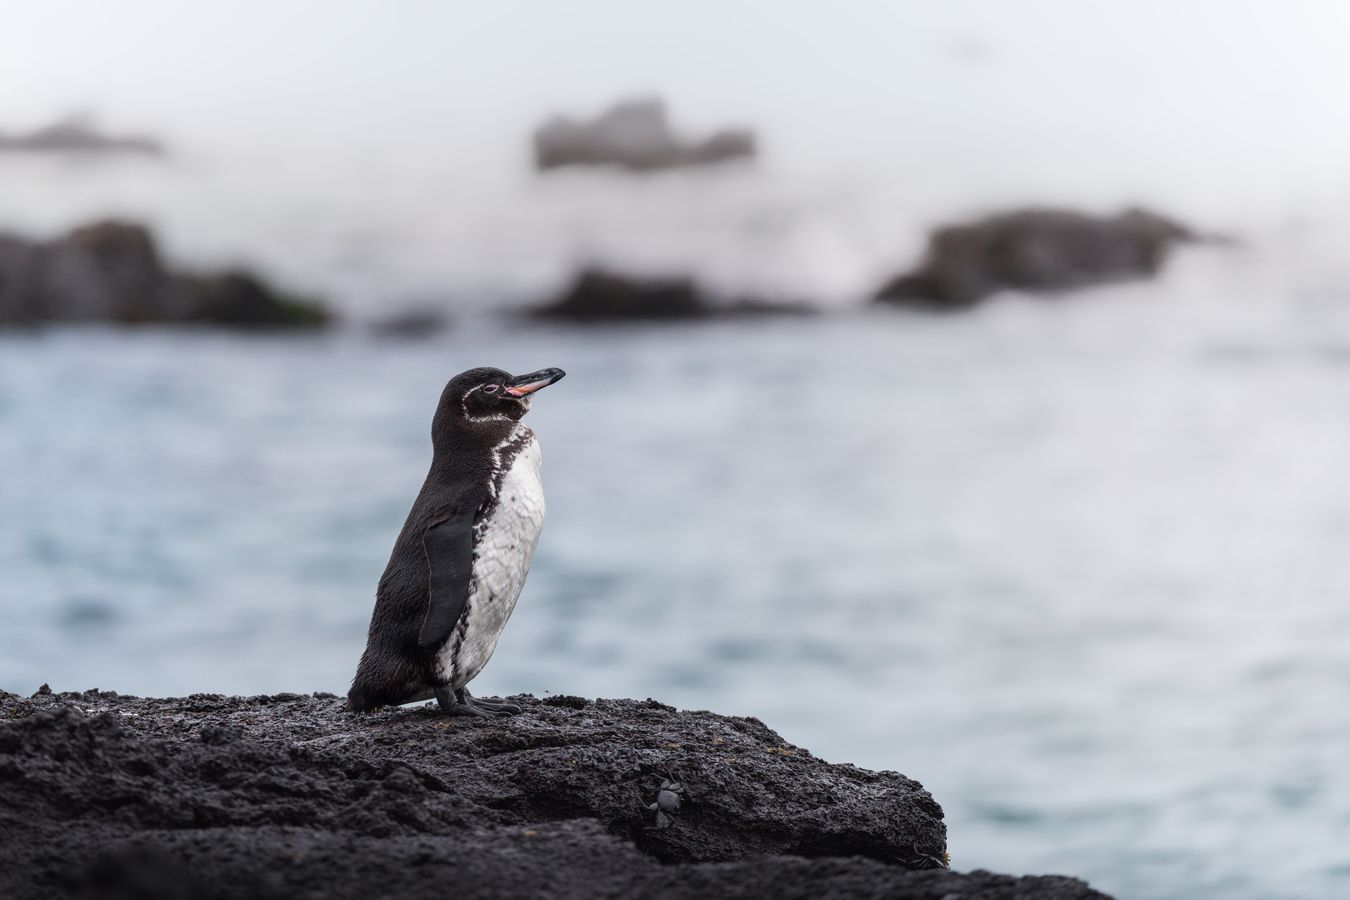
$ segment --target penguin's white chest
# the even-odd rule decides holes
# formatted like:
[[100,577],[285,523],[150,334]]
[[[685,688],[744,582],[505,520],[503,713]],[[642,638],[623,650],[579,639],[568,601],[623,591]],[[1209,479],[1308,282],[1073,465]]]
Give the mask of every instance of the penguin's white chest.
[[456,690],[478,675],[491,657],[500,634],[513,611],[527,575],[544,520],[545,508],[541,477],[541,457],[538,443],[531,434],[512,458],[503,461],[504,470],[496,481],[496,499],[475,529],[474,560],[469,596],[459,623],[439,655],[442,678]]

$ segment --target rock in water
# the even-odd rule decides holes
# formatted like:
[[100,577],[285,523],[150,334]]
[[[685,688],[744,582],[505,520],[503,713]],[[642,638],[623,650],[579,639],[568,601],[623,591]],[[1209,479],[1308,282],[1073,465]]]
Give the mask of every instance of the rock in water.
[[205,324],[233,327],[302,328],[327,324],[330,315],[317,301],[283,295],[247,272],[231,271],[215,274],[186,274],[169,272],[163,265],[150,232],[140,224],[107,220],[76,229],[53,241],[37,242],[0,234],[0,326],[79,322]]
[[809,308],[799,305],[746,300],[710,299],[689,277],[646,278],[620,274],[596,268],[587,268],[580,272],[570,287],[554,300],[534,310],[535,316],[579,322],[682,320],[721,317],[738,317],[764,315],[802,315],[812,313]]
[[0,151],[32,153],[75,153],[87,155],[132,154],[154,157],[166,155],[164,145],[154,138],[138,135],[123,136],[109,135],[101,132],[91,118],[77,115],[56,121],[26,134],[13,135],[0,132]]
[[330,314],[314,300],[287,295],[274,290],[252,273],[238,270],[228,270],[217,274],[175,276],[169,289],[179,295],[178,304],[185,321],[240,328],[310,328],[328,324]]
[[1156,276],[1174,245],[1199,239],[1189,228],[1150,211],[1131,209],[1114,216],[1099,217],[1066,210],[1028,209],[994,215],[979,221],[940,228],[930,235],[926,255],[918,267],[881,287],[876,299],[895,304],[938,309],[962,309],[999,290],[1012,289],[1034,292],[1057,292],[1108,282]]
[[593,119],[579,121],[563,117],[554,118],[538,129],[533,136],[536,167],[541,171],[567,166],[613,166],[636,171],[648,171],[710,164],[754,156],[756,151],[754,134],[741,128],[719,131],[702,141],[683,141],[671,130],[664,102],[653,97],[620,102]]
[[106,221],[75,229],[62,239],[39,246],[31,258],[34,264],[28,298],[18,303],[36,318],[64,321],[109,321],[126,323],[150,321],[162,318],[160,291],[165,275],[156,249],[148,231],[143,226],[115,221]]
[[693,281],[687,278],[640,279],[593,268],[582,271],[569,289],[555,300],[536,311],[539,316],[583,321],[641,319],[678,319],[697,318],[710,315],[711,309]]
[[42,304],[40,292],[36,287],[38,246],[32,242],[11,235],[0,233],[0,326],[30,322],[35,320]]
[[[829,764],[785,742],[757,720],[678,711],[653,701],[516,698],[526,709],[512,720],[449,719],[426,707],[355,716],[333,695],[232,698],[212,694],[154,701],[91,691],[80,694],[0,695],[0,845],[6,848],[0,896],[349,897],[385,896],[443,898],[450,884],[456,897],[547,896],[1013,898],[1103,898],[1077,879],[948,872],[942,810],[921,785],[901,775]],[[658,828],[651,803],[669,820]],[[679,786],[679,802],[662,797]]]

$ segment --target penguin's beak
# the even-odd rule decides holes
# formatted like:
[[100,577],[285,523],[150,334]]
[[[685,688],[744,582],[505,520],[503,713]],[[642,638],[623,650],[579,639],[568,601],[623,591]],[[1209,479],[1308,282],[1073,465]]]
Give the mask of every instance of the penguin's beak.
[[542,388],[552,384],[564,377],[565,372],[557,368],[548,368],[525,375],[518,376],[510,381],[505,388],[506,393],[514,397],[524,397],[532,394]]

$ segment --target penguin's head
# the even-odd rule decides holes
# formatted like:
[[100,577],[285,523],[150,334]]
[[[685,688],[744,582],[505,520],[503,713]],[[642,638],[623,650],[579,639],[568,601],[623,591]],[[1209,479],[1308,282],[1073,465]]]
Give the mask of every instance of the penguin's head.
[[438,431],[444,425],[461,422],[478,425],[497,423],[513,423],[521,419],[530,406],[532,396],[536,391],[561,379],[566,374],[559,368],[548,368],[517,377],[497,368],[483,367],[468,370],[451,379],[443,390],[433,430]]

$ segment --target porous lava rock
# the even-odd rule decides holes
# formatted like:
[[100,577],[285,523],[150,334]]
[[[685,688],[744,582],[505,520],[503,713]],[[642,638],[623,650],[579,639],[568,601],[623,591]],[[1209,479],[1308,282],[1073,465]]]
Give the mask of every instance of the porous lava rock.
[[[507,720],[447,719],[431,706],[393,709],[358,717],[331,694],[144,699],[97,691],[61,694],[41,691],[28,699],[0,692],[0,840],[7,862],[0,869],[0,896],[18,898],[81,896],[203,898],[234,897],[747,897],[1048,898],[1081,900],[1104,897],[1077,879],[949,872],[941,808],[921,785],[903,775],[823,762],[752,719],[677,710],[653,701],[517,697],[525,712]],[[651,807],[663,782],[679,781],[683,799],[661,828]]]

